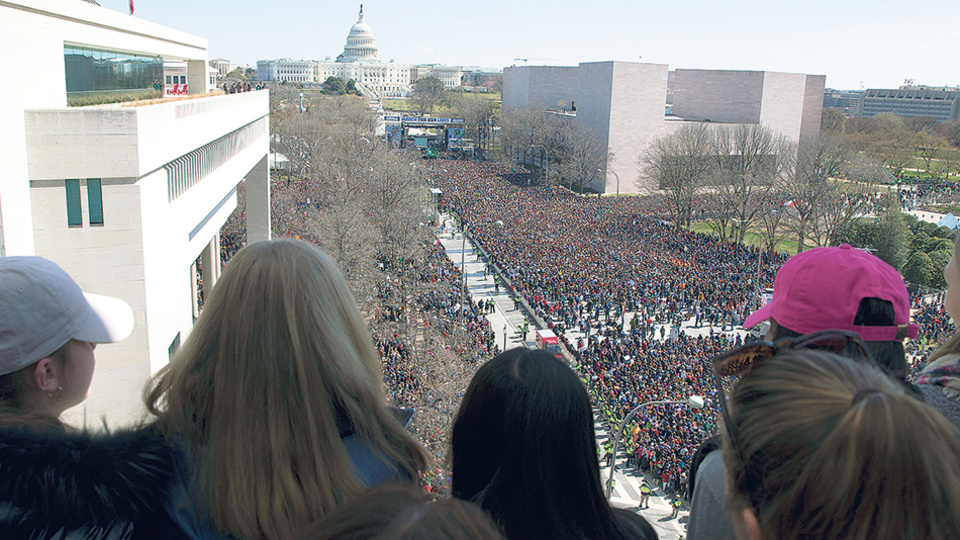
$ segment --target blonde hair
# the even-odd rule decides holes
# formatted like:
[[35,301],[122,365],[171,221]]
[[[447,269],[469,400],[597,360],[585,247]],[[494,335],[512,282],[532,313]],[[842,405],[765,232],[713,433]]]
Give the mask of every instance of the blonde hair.
[[763,362],[738,384],[732,394],[731,431],[739,442],[740,449],[732,448],[728,440],[723,451],[730,480],[730,504],[733,509],[753,507],[764,535],[778,540],[807,538],[840,539],[960,538],[960,444],[950,424],[936,411],[908,395],[878,369],[820,351],[789,350]]
[[[928,365],[943,356],[951,354],[960,354],[960,329],[952,336],[933,352],[927,361]],[[960,254],[960,233],[956,237],[952,257],[956,260]],[[955,271],[960,271],[960,268],[955,268]]]
[[283,240],[256,243],[237,252],[208,296],[194,329],[173,360],[152,379],[145,391],[146,404],[164,435],[181,438],[196,451],[194,479],[208,505],[207,509],[217,530],[239,538],[286,538],[365,488],[353,473],[353,465],[342,443],[337,420],[348,422],[354,432],[376,454],[393,463],[414,482],[426,463],[426,454],[386,408],[379,357],[355,301],[335,263],[315,247],[301,242]]

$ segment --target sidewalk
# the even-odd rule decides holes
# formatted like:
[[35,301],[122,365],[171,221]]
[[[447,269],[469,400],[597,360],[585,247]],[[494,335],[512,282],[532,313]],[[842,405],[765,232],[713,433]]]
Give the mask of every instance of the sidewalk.
[[[485,264],[480,260],[479,255],[469,240],[464,242],[462,234],[457,232],[442,234],[438,227],[435,231],[450,260],[459,268],[463,257],[468,289],[474,303],[480,300],[494,299],[496,307],[494,312],[486,315],[496,336],[496,343],[503,351],[520,346],[534,346],[534,341],[520,338],[519,331],[526,317],[522,309],[514,309],[514,302],[506,287],[502,285],[497,293],[492,272],[484,277]],[[534,335],[535,326],[531,319],[528,339]],[[462,253],[464,244],[466,253]]]
[[[675,540],[686,536],[686,525],[689,520],[689,507],[685,502],[676,518],[671,517],[673,496],[669,496],[661,489],[657,487],[658,483],[652,475],[644,475],[635,469],[627,467],[625,454],[618,452],[614,477],[614,488],[610,499],[612,506],[632,510],[640,514],[653,526],[661,540]],[[608,438],[600,411],[595,409],[594,414],[595,420],[594,424],[598,447],[602,447]],[[654,491],[648,501],[648,508],[639,509],[641,484],[646,476],[647,485]],[[600,468],[601,479],[605,490],[610,470],[605,464],[605,460],[601,459]]]

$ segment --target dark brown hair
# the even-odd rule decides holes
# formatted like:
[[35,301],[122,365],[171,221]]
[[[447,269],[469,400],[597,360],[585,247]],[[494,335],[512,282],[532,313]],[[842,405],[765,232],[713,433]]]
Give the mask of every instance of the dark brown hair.
[[468,502],[450,499],[433,502],[421,491],[415,488],[396,485],[388,485],[373,489],[346,503],[317,522],[300,531],[295,538],[301,540],[463,540],[499,539],[503,538],[489,517],[476,506]]

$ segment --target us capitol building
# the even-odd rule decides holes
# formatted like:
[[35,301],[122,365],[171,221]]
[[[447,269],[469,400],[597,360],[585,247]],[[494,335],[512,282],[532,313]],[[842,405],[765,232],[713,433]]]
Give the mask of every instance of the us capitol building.
[[322,61],[281,59],[275,60],[262,60],[257,62],[257,79],[265,81],[281,81],[304,83],[321,83],[330,77],[337,77],[345,81],[354,80],[359,90],[367,97],[396,97],[409,95],[412,84],[422,77],[435,76],[443,82],[446,88],[450,89],[460,85],[463,67],[433,64],[415,65],[405,65],[379,61],[376,41],[372,29],[364,20],[363,8],[361,3],[358,21],[351,27],[343,52],[333,61],[329,57]]

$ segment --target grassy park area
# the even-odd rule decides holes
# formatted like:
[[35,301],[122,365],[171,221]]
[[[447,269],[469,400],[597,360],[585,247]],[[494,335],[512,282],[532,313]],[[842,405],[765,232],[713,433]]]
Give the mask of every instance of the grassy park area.
[[[777,241],[776,250],[780,252],[785,252],[791,255],[796,254],[798,250],[797,241],[786,238],[781,238]],[[692,222],[690,226],[691,231],[703,233],[716,236],[709,222],[699,221],[701,222]],[[744,239],[744,244],[750,246],[761,246],[763,243],[759,234],[752,231],[748,231]]]
[[[392,111],[405,112],[419,112],[415,101],[410,99],[386,98],[382,100],[382,105],[384,109]],[[495,102],[498,110],[501,97],[500,93],[470,93],[464,95],[477,99],[484,99]],[[441,104],[434,109],[433,116],[443,116],[456,112],[456,105]],[[451,100],[457,100],[456,95]]]

